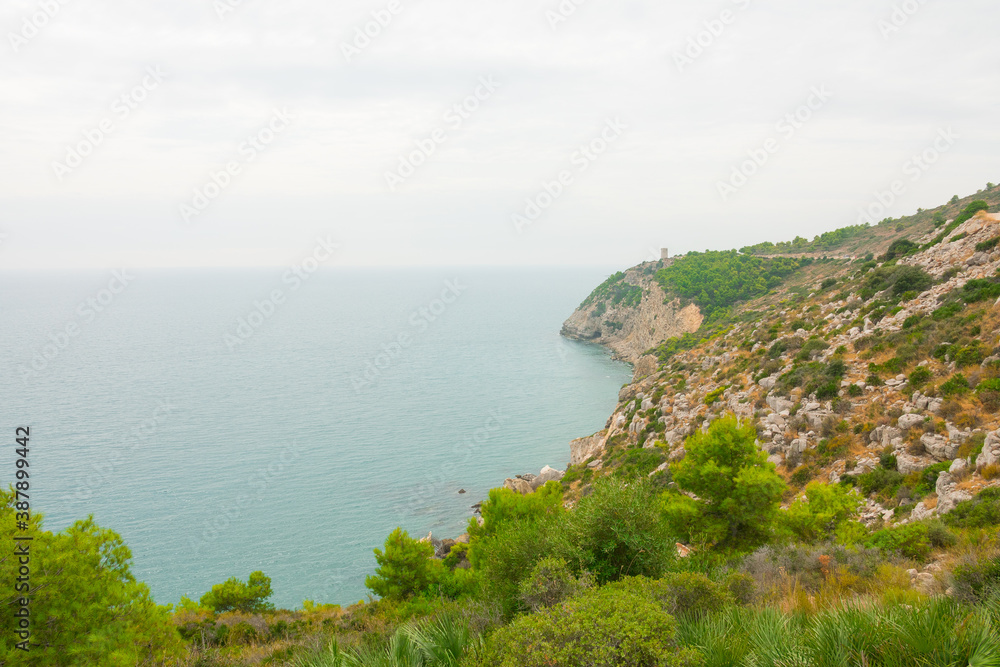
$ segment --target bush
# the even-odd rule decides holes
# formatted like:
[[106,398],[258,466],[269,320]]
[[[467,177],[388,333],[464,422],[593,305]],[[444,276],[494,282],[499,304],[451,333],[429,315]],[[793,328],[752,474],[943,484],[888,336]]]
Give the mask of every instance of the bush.
[[971,528],[980,529],[1000,525],[1000,488],[991,488],[982,491],[971,500],[959,503],[952,512],[944,516],[944,521],[947,525],[957,528]]
[[659,580],[653,580],[638,578],[621,582],[624,587],[636,586],[659,601],[665,610],[673,616],[698,617],[717,612],[734,601],[726,587],[711,580],[703,573],[682,572],[670,574]]
[[919,366],[912,371],[908,377],[909,385],[915,388],[919,388],[925,385],[933,376],[932,372],[925,366]]
[[439,583],[443,574],[443,565],[438,561],[433,560],[434,549],[430,542],[423,542],[410,538],[407,532],[398,527],[386,538],[385,551],[374,549],[375,558],[378,564],[375,574],[366,577],[365,586],[378,596],[392,600],[403,600],[430,592],[433,586]]
[[1000,596],[1000,555],[995,554],[991,557],[980,557],[968,556],[952,571],[954,597],[959,600],[972,603],[981,603],[995,596]]
[[574,511],[568,514],[563,531],[565,544],[572,545],[571,553],[580,564],[581,569],[589,571],[602,583],[633,575],[657,577],[667,570],[676,558],[675,543],[658,511],[656,493],[646,480],[625,481],[612,478],[603,478],[595,483],[590,494],[579,501]]
[[943,321],[956,315],[963,310],[963,304],[955,302],[937,308],[932,314],[932,319],[935,321]]
[[879,466],[873,470],[857,476],[856,481],[865,495],[880,492],[887,496],[893,495],[901,484],[903,480],[903,476],[895,470],[887,470]]
[[566,561],[562,559],[549,557],[542,560],[537,563],[531,573],[520,585],[520,596],[526,607],[532,612],[536,612],[543,608],[555,605],[577,594],[591,585],[589,576],[585,574],[582,578],[577,578],[570,569]]
[[913,291],[920,293],[930,288],[934,282],[931,276],[918,267],[905,265],[895,265],[876,269],[869,274],[864,281],[863,288],[874,294],[888,289],[894,297],[900,297],[907,292]]
[[968,392],[969,388],[969,384],[966,378],[961,374],[955,374],[940,386],[940,392],[943,396],[948,397],[961,395]]
[[740,426],[735,417],[724,417],[713,422],[706,433],[697,432],[686,440],[687,456],[672,467],[673,479],[681,490],[692,492],[698,500],[679,492],[665,495],[663,511],[667,522],[674,534],[691,543],[713,546],[725,551],[753,548],[769,540],[776,522],[778,507],[785,485],[756,443],[756,430],[750,423]]
[[975,303],[987,300],[992,300],[1000,297],[1000,283],[992,279],[974,279],[968,281],[958,292],[960,298],[966,303]]
[[985,252],[990,251],[997,247],[998,244],[1000,244],[1000,236],[997,236],[982,242],[976,244],[975,249],[980,252]]
[[929,535],[929,526],[924,523],[910,523],[880,530],[871,535],[866,542],[867,546],[877,548],[886,553],[898,553],[908,558],[921,562],[925,561],[930,554],[932,546]]
[[819,482],[810,482],[805,489],[805,498],[794,501],[784,515],[786,526],[797,538],[805,542],[811,542],[832,537],[840,525],[855,518],[862,499],[843,486],[833,486]]
[[[99,527],[91,518],[77,522],[57,533],[43,530],[39,514],[33,514],[26,529],[15,529],[16,501],[14,493],[0,489],[0,542],[4,555],[0,560],[0,577],[6,584],[4,611],[0,619],[0,663],[11,665],[98,665],[104,667],[129,667],[140,664],[173,664],[172,658],[180,658],[186,651],[167,608],[156,605],[146,585],[137,581],[131,570],[131,552],[120,536],[113,531]],[[14,536],[30,537],[31,577],[30,609],[32,620],[29,653],[16,649],[18,620],[15,616],[15,586],[21,564],[15,550]]]
[[605,586],[582,594],[569,600],[531,615],[522,616],[490,635],[482,651],[467,663],[474,666],[491,667],[632,667],[678,666],[694,663],[696,652],[678,649],[674,638],[676,625],[673,618],[650,596],[636,591],[636,587]]

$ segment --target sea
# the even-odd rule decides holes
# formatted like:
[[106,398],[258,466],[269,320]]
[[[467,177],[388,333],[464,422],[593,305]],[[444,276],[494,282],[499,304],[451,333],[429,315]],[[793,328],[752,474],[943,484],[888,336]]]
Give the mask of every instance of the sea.
[[570,440],[601,430],[632,370],[600,347],[561,338],[561,323],[612,270],[596,268],[319,269],[309,265],[278,269],[144,270],[0,273],[0,444],[0,484],[13,481],[17,427],[30,427],[31,508],[44,515],[44,528],[58,532],[87,517],[121,535],[133,555],[131,570],[161,605],[201,597],[213,584],[261,570],[272,578],[273,602],[280,608],[298,609],[305,600],[346,605],[369,597],[363,581],[376,567],[373,552],[397,526],[414,536],[457,537],[466,530],[473,506],[509,476],[568,465]]

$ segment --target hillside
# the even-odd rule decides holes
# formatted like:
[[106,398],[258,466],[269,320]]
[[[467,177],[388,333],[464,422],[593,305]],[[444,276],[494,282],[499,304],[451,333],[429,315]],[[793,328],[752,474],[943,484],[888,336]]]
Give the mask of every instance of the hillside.
[[[641,305],[616,305],[601,316],[594,304],[606,295],[599,288],[567,322],[566,333],[579,333],[578,321],[587,320],[591,330],[605,329],[611,317],[626,331],[648,320],[653,282],[673,312],[687,315],[658,325],[660,330],[682,329],[649,346],[635,361],[637,377],[619,393],[619,404],[601,432],[571,443],[571,464],[566,479],[574,487],[624,471],[669,479],[668,462],[683,460],[685,439],[727,413],[755,426],[758,443],[789,485],[786,505],[813,479],[855,486],[865,497],[864,521],[871,527],[944,514],[985,487],[1000,485],[1000,351],[997,330],[1000,319],[1000,220],[994,213],[1000,203],[1000,187],[910,217],[791,244],[765,244],[718,256],[714,262],[742,262],[733,275],[746,284],[776,271],[765,263],[783,260],[783,280],[757,297],[744,300],[731,288],[729,299],[700,290],[706,282],[726,283],[725,273],[700,252],[674,259],[672,265],[646,263],[619,275],[619,292],[630,284],[645,290]],[[685,285],[670,275],[685,271],[702,280]],[[593,338],[620,353],[620,341],[604,335]],[[702,313],[702,326],[694,328],[693,308]]]

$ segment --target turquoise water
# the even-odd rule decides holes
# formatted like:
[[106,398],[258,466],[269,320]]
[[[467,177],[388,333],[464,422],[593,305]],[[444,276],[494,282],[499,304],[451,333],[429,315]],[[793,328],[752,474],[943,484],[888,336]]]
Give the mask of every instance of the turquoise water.
[[[472,505],[507,476],[567,464],[569,441],[602,428],[630,371],[600,348],[559,338],[560,324],[608,272],[599,270],[347,270],[320,272],[297,282],[279,271],[131,271],[115,279],[111,273],[0,274],[0,424],[12,445],[15,426],[31,425],[32,506],[46,515],[46,528],[56,531],[89,514],[124,537],[134,556],[133,570],[162,604],[199,596],[213,584],[260,569],[272,577],[276,605],[296,608],[305,599],[346,604],[366,597],[363,578],[375,568],[372,552],[397,525],[416,535],[455,536],[463,532]],[[13,445],[0,457],[0,481],[6,486],[13,474]]]

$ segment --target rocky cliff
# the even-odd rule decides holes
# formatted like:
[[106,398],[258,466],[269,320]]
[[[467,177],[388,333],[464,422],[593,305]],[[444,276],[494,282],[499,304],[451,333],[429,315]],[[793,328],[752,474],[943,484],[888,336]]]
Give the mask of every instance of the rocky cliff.
[[653,348],[665,339],[697,331],[702,323],[702,316],[696,304],[683,305],[680,300],[667,296],[655,280],[655,270],[662,266],[662,262],[643,264],[611,277],[593,293],[563,324],[562,335],[568,338],[601,344],[611,350],[616,358],[637,365],[637,376],[648,374],[650,359],[642,360],[644,353]]
[[[620,471],[669,480],[669,462],[684,458],[684,438],[727,413],[756,424],[759,444],[794,492],[812,480],[850,483],[866,498],[861,520],[872,526],[944,514],[985,487],[1000,485],[1000,217],[983,210],[964,222],[945,220],[981,194],[929,212],[872,227],[869,255],[864,247],[850,256],[820,256],[768,295],[737,307],[728,325],[700,333],[702,318],[697,306],[683,306],[663,293],[654,277],[658,263],[641,265],[610,278],[564,324],[563,335],[606,345],[619,358],[648,367],[620,392],[618,405],[601,432],[571,442],[571,464],[565,480],[581,490],[591,478]],[[643,354],[669,338],[697,332],[698,345],[661,347],[659,358]],[[997,209],[1000,187],[988,197],[991,210]]]

